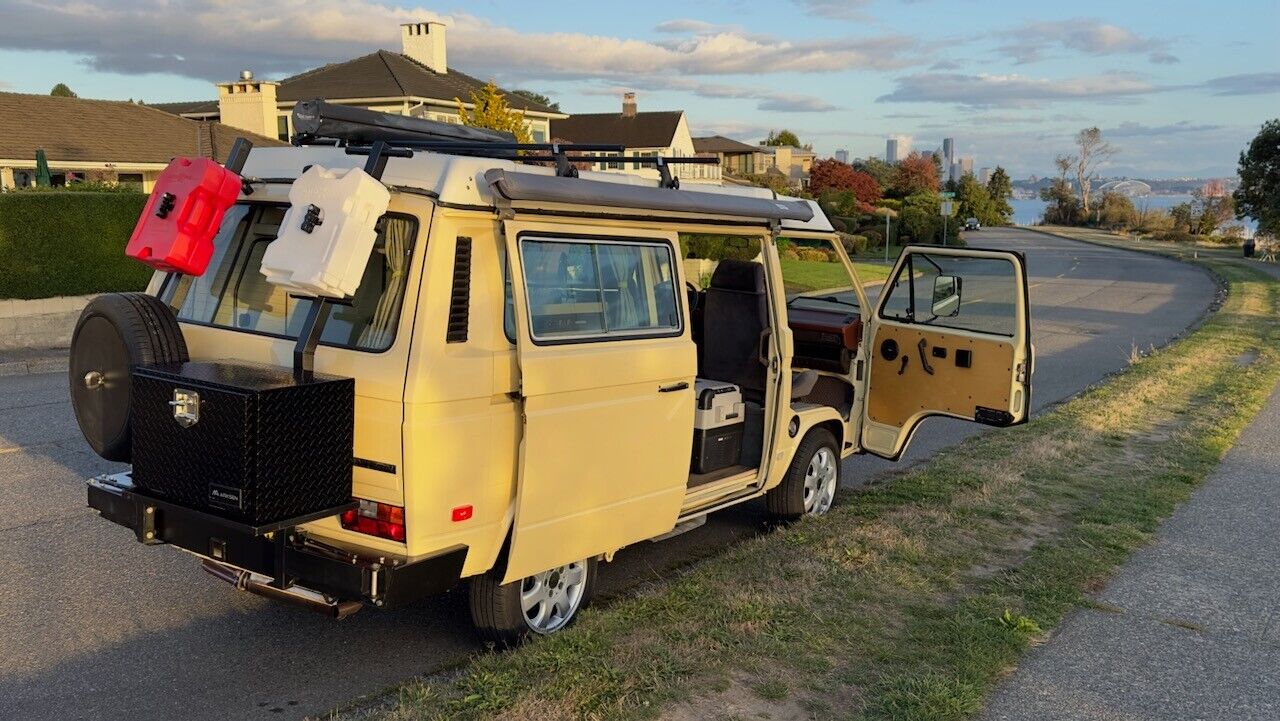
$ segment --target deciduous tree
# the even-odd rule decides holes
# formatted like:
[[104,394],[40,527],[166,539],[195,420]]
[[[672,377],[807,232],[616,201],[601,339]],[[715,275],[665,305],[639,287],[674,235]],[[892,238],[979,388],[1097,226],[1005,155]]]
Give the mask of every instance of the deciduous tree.
[[764,145],[771,146],[788,146],[801,147],[801,143],[797,135],[791,131],[786,129],[782,129],[777,131],[771,131],[764,142]]
[[965,174],[957,184],[956,197],[958,204],[958,218],[963,219],[972,217],[978,219],[982,225],[1000,225],[1001,219],[996,212],[987,188],[983,185],[971,174]]
[[1092,183],[1097,177],[1097,166],[1115,154],[1117,149],[1102,138],[1101,130],[1095,126],[1081,130],[1076,137],[1078,154],[1075,158],[1075,172],[1081,198],[1081,203],[1085,216],[1089,215],[1091,207],[1091,191]]
[[896,165],[892,187],[895,196],[903,198],[919,192],[938,193],[940,186],[937,167],[934,161],[933,154],[923,155],[918,152],[913,152]]
[[1258,224],[1258,230],[1265,235],[1280,236],[1280,119],[1274,119],[1266,122],[1245,151],[1240,154],[1238,170],[1240,185],[1233,195],[1236,215],[1240,218],[1252,217]]
[[473,108],[468,110],[461,99],[455,98],[463,125],[513,133],[517,142],[524,143],[531,142],[531,135],[526,125],[524,112],[511,109],[507,104],[505,96],[501,93],[494,82],[490,81],[479,91],[471,91],[470,98]]
[[59,82],[50,90],[50,95],[56,97],[62,97],[75,98],[79,96],[69,88],[66,84]]
[[1202,235],[1213,235],[1221,225],[1235,216],[1235,207],[1232,197],[1225,192],[1225,187],[1222,181],[1211,181],[1192,192],[1193,222],[1193,232]]
[[855,159],[850,165],[856,170],[870,175],[881,189],[888,189],[892,183],[895,170],[893,165],[876,156],[871,156],[864,159]]
[[811,168],[809,187],[811,192],[820,196],[830,191],[851,191],[857,199],[858,212],[869,213],[874,205],[881,197],[881,190],[874,178],[867,174],[854,170],[850,165],[834,159],[814,161]]

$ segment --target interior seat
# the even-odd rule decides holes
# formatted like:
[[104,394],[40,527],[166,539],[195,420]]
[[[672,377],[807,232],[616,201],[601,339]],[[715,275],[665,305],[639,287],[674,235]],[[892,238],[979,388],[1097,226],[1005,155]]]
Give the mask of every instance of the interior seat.
[[705,378],[732,383],[740,387],[746,398],[762,398],[767,380],[766,367],[761,358],[764,333],[769,327],[764,268],[757,262],[740,260],[721,260],[714,271],[703,302],[702,341],[699,350],[700,375]]

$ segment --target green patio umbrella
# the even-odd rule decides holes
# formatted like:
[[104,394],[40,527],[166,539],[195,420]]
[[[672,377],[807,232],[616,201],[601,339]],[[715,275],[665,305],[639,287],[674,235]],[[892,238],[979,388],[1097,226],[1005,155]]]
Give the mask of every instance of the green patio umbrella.
[[50,187],[52,184],[52,179],[46,155],[43,148],[38,148],[36,152],[36,184],[40,187]]

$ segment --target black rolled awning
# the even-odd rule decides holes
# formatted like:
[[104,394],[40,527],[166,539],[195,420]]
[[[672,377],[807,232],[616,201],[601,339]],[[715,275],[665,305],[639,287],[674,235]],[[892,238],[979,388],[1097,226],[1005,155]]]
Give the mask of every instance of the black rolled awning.
[[641,186],[619,183],[518,172],[492,168],[485,173],[485,179],[496,193],[509,200],[590,205],[617,208],[741,217],[768,220],[792,220],[808,222],[814,216],[811,206],[805,202]]

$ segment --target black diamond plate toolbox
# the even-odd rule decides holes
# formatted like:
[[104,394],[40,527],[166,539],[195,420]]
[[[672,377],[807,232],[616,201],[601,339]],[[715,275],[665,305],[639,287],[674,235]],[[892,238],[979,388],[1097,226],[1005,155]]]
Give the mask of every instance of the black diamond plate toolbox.
[[174,503],[252,525],[261,525],[330,508],[351,500],[354,417],[354,380],[318,375],[298,382],[290,369],[241,363],[196,361],[180,364],[139,367],[132,374],[132,479],[138,489]]

